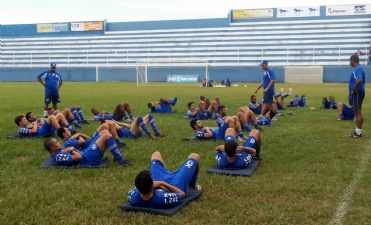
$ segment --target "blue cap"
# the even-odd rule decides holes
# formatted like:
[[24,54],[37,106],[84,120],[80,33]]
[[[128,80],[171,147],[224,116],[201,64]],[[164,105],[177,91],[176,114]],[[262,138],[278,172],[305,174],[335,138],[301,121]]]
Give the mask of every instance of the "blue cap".
[[268,61],[266,60],[262,60],[260,64],[261,65],[268,65]]
[[51,68],[56,67],[56,63],[50,63],[50,66]]

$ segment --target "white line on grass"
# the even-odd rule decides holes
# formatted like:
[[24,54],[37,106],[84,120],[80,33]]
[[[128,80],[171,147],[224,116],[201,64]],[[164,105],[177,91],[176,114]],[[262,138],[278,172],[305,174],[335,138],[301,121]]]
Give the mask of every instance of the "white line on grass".
[[[349,184],[345,190],[335,214],[329,225],[341,225],[345,216],[347,212],[348,207],[352,199],[353,194],[356,189],[358,184],[362,177],[365,170],[366,170],[371,148],[369,147],[365,149],[367,150],[366,151],[361,157],[361,159],[360,166],[356,172],[354,173],[352,182]],[[367,145],[371,147],[371,142]]]

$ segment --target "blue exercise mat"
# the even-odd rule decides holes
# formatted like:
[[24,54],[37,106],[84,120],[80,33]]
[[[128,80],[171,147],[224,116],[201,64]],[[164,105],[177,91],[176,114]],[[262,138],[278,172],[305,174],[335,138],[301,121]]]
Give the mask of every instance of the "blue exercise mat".
[[41,169],[56,168],[72,168],[76,169],[81,168],[108,168],[109,164],[108,158],[106,157],[104,157],[99,165],[89,166],[90,165],[82,166],[78,165],[68,166],[59,166],[55,164],[49,156],[40,166]]
[[33,136],[23,137],[18,134],[14,134],[10,135],[7,135],[6,138],[9,139],[23,139],[38,138],[43,138],[54,137],[51,135],[43,137]]
[[238,176],[251,176],[256,169],[259,164],[260,161],[258,160],[252,160],[252,161],[248,167],[243,169],[222,169],[215,166],[216,167],[209,168],[207,172],[212,173],[225,175]]
[[177,211],[184,207],[187,203],[197,198],[201,195],[202,191],[196,190],[189,190],[186,195],[185,198],[182,199],[179,204],[171,208],[164,209],[150,208],[142,207],[138,207],[132,206],[128,204],[122,204],[118,206],[122,209],[122,210],[136,212],[142,212],[156,214],[161,215],[170,216],[174,215]]
[[194,136],[190,136],[190,137],[183,138],[183,140],[188,141],[217,141],[217,139],[199,139]]

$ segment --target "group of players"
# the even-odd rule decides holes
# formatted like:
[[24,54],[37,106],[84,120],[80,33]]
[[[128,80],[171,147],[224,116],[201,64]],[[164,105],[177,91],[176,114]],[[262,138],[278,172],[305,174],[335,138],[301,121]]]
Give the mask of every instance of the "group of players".
[[[152,114],[134,117],[128,103],[119,103],[112,114],[96,108],[91,109],[95,119],[102,122],[91,137],[76,130],[81,128],[81,124],[88,123],[80,107],[74,107],[58,111],[59,91],[62,85],[62,79],[56,72],[56,65],[51,63],[51,70],[43,73],[38,77],[40,82],[45,86],[45,107],[44,118],[39,119],[31,112],[16,117],[15,122],[18,126],[19,135],[23,137],[28,136],[46,137],[53,135],[55,130],[60,138],[64,140],[62,145],[54,136],[44,141],[44,147],[49,151],[51,159],[59,166],[70,166],[77,163],[81,165],[98,165],[103,157],[104,151],[108,149],[117,163],[125,165],[129,163],[121,153],[120,148],[124,145],[119,138],[141,138],[143,133],[154,140],[162,135]],[[264,87],[264,95],[262,104],[257,104],[255,95],[251,96],[251,103],[247,106],[240,107],[235,115],[227,116],[228,108],[221,104],[220,98],[210,100],[201,95],[198,106],[193,102],[189,102],[187,116],[190,120],[190,125],[198,139],[221,139],[225,143],[216,147],[215,158],[217,166],[224,169],[240,169],[248,167],[252,160],[260,160],[260,156],[262,140],[260,130],[262,125],[268,125],[284,106],[283,99],[290,95],[291,90],[287,93],[276,94],[274,88],[275,76],[267,61],[262,61],[261,66],[264,71],[262,82],[257,88],[255,94],[260,88]],[[197,184],[200,156],[196,153],[192,153],[176,171],[172,172],[167,170],[160,152],[154,152],[151,157],[150,170],[144,170],[137,174],[134,188],[128,192],[128,199],[131,205],[135,206],[159,208],[168,208],[178,204],[185,196],[188,190],[202,188]],[[349,87],[355,112],[357,125],[354,135],[361,136],[360,127],[361,118],[358,117],[363,98],[360,93],[364,95],[364,73],[358,65],[352,66],[356,68],[353,74],[354,82],[351,81]],[[177,103],[177,98],[163,98],[156,102],[148,102],[148,107],[152,113],[168,113],[173,112],[172,107]],[[288,106],[306,106],[305,94],[300,98],[296,97]],[[218,127],[204,127],[200,120],[213,119],[213,113]],[[47,108],[51,101],[53,105],[53,109]],[[147,123],[151,126],[153,133],[147,128]],[[352,55],[351,63],[357,61]],[[243,131],[249,132],[248,137],[244,135]],[[238,142],[243,142],[242,146]],[[254,128],[250,129],[251,124]]]

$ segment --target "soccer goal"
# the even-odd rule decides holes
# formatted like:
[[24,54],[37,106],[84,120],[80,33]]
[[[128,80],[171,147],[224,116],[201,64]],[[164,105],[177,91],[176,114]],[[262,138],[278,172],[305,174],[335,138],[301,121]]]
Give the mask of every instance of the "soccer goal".
[[288,83],[322,83],[323,81],[323,67],[321,66],[305,66],[307,67],[300,66],[302,67],[286,67],[284,68],[285,76],[285,82]]
[[136,79],[138,87],[151,85],[151,81],[152,82],[160,81],[165,74],[167,77],[167,82],[172,83],[195,83],[199,82],[204,79],[209,80],[209,69],[208,62],[204,60],[187,59],[181,60],[170,59],[168,60],[153,60],[152,59],[145,61],[136,61]]

